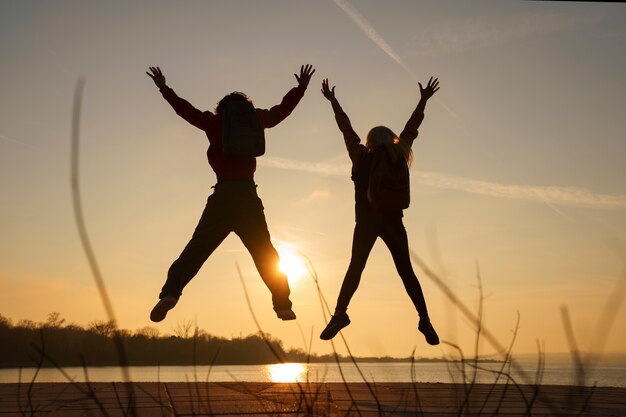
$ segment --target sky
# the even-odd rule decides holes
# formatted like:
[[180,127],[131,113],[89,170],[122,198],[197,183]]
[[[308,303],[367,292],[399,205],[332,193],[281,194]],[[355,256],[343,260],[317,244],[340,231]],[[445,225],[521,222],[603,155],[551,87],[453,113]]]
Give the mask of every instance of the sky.
[[[274,317],[270,295],[239,239],[232,233],[209,259],[163,323],[155,324],[148,320],[169,266],[189,240],[216,179],[206,160],[207,136],[175,115],[145,72],[149,66],[161,66],[170,87],[201,110],[213,110],[218,100],[231,91],[245,91],[258,107],[269,108],[297,83],[294,75],[304,63],[317,68],[304,98],[289,118],[267,132],[266,154],[259,158],[255,177],[274,244],[285,259],[307,257],[315,269],[321,290],[332,310],[349,260],[354,222],[354,194],[349,159],[329,105],[320,92],[322,78],[328,78],[360,137],[379,124],[400,132],[419,99],[419,83],[438,76],[441,88],[428,104],[418,138],[413,147],[411,206],[403,214],[411,248],[420,260],[413,263],[440,338],[473,353],[476,332],[471,318],[450,299],[450,293],[475,316],[482,298],[482,324],[501,345],[509,345],[519,317],[514,353],[569,351],[561,312],[567,307],[579,349],[626,354],[626,315],[621,307],[626,279],[626,53],[626,4],[580,2],[424,1],[188,1],[181,3],[153,1],[0,1],[0,315],[17,320],[45,321],[51,311],[81,326],[107,317],[79,239],[72,211],[70,180],[70,130],[74,89],[80,75],[86,78],[81,114],[81,191],[86,224],[120,328],[133,329],[151,326],[167,335],[181,323],[192,322],[216,336],[237,337],[257,332],[237,270],[239,265],[256,316],[263,330],[282,340],[285,345],[329,354],[332,345],[317,338],[325,324],[314,280],[294,267],[289,276],[297,321],[283,322]],[[348,312],[353,323],[343,331],[353,354],[361,356],[441,356],[454,354],[449,345],[430,347],[417,330],[418,318],[382,241],[377,241]],[[494,353],[494,345],[485,339],[480,345],[481,354]]]

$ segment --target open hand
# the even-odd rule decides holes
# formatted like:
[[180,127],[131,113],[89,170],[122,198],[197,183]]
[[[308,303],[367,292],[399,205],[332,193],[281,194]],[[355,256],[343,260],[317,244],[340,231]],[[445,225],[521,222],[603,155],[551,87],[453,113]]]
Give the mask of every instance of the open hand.
[[433,79],[433,77],[430,77],[430,78],[426,87],[427,88],[423,88],[422,84],[418,82],[420,89],[421,96],[422,98],[427,100],[431,98],[434,94],[436,92],[439,90],[439,83],[438,78]]
[[166,85],[166,81],[164,76],[160,68],[158,67],[149,67],[149,68],[151,72],[146,72],[152,79],[158,88],[160,88]]
[[321,91],[325,98],[329,100],[329,101],[333,101],[335,98],[335,85],[331,88],[329,88],[328,78],[324,79],[322,83],[322,87]]
[[296,78],[299,85],[300,86],[307,87],[311,78],[311,77],[315,71],[315,69],[313,69],[312,65],[308,64],[306,65],[302,65],[300,71],[300,75],[294,74]]

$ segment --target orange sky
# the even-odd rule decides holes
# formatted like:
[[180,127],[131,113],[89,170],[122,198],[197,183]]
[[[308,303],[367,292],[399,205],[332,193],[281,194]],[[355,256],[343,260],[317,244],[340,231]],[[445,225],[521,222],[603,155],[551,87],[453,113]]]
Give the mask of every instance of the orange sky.
[[[144,327],[169,267],[192,233],[216,177],[206,162],[206,136],[177,117],[145,74],[148,66],[161,66],[170,86],[200,109],[212,109],[223,95],[236,89],[248,93],[259,108],[275,105],[296,82],[292,74],[305,62],[318,68],[302,102],[286,121],[267,132],[267,154],[259,159],[256,177],[270,230],[278,248],[285,244],[309,257],[317,270],[321,287],[332,308],[349,261],[354,215],[353,185],[349,177],[349,161],[329,106],[319,91],[322,78],[329,78],[359,135],[381,123],[399,132],[420,97],[417,81],[439,76],[441,89],[427,107],[412,166],[412,204],[403,217],[412,249],[432,268],[467,306],[477,310],[477,264],[483,284],[485,324],[502,343],[507,345],[519,311],[521,319],[516,352],[534,352],[539,339],[550,353],[568,350],[559,308],[568,305],[581,349],[592,348],[606,301],[624,278],[626,247],[626,121],[626,56],[621,51],[626,38],[624,5],[553,2],[390,2],[337,0],[310,3],[275,1],[152,3],[3,2],[0,11],[0,314],[11,318],[43,321],[52,310],[79,324],[106,319],[73,222],[69,181],[69,136],[73,88],[80,74],[86,77],[82,119],[82,186],[86,221],[121,327],[133,329]],[[211,257],[163,324],[153,325],[166,334],[181,321],[192,320],[214,335],[229,337],[256,332],[234,265],[239,262],[262,328],[291,346],[301,347],[313,328],[315,353],[329,353],[329,344],[316,338],[324,325],[315,287],[310,277],[291,278],[296,324],[275,319],[269,296],[241,242],[232,234]],[[448,352],[445,347],[429,347],[417,331],[417,315],[402,287],[386,247],[377,242],[349,311],[353,323],[344,331],[355,355],[405,355],[440,356]],[[440,336],[471,352],[474,332],[468,321],[421,269],[414,265]],[[626,318],[620,310],[603,349],[626,353]]]

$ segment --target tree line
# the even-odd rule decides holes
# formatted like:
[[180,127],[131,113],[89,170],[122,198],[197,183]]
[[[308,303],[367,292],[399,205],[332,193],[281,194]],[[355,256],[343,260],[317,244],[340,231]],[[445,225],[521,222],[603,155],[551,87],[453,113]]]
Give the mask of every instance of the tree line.
[[[62,366],[115,366],[120,364],[113,338],[117,335],[123,342],[130,366],[166,365],[205,365],[268,364],[281,362],[335,362],[335,355],[323,355],[309,354],[303,350],[293,348],[285,349],[281,341],[267,334],[256,334],[228,339],[214,336],[194,326],[192,322],[180,322],[175,326],[173,335],[161,335],[158,329],[149,326],[133,331],[117,328],[112,322],[94,321],[85,326],[69,323],[56,312],[49,314],[45,322],[35,322],[31,320],[21,320],[15,324],[9,319],[0,314],[0,367],[26,367],[41,366],[45,367]],[[370,360],[410,360],[387,358],[366,358]],[[340,355],[338,359],[345,361],[350,359]]]

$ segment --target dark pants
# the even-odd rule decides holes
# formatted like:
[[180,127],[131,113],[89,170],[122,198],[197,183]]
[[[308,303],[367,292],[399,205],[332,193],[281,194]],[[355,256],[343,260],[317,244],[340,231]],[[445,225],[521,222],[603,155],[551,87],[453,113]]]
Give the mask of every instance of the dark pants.
[[372,248],[377,238],[380,237],[388,247],[392,255],[394,263],[406,290],[421,318],[427,318],[428,314],[424,297],[421,287],[411,265],[409,251],[407,234],[400,216],[392,217],[373,216],[369,218],[357,221],[354,231],[351,260],[338,297],[336,309],[342,311],[347,310],[348,305],[360,282],[361,276]]
[[158,298],[169,296],[180,297],[183,289],[198,272],[205,261],[231,232],[236,232],[251,255],[259,273],[272,294],[272,299],[275,310],[291,308],[290,293],[287,276],[278,270],[279,256],[271,242],[264,214],[262,203],[256,192],[256,186],[252,180],[243,180],[239,181],[221,181],[215,187],[214,193],[208,198],[206,206],[192,237],[177,260],[170,267],[166,281]]

